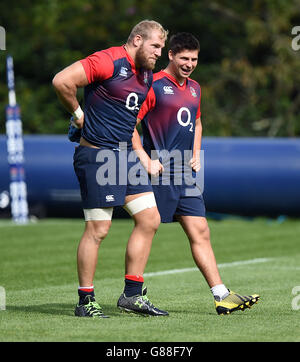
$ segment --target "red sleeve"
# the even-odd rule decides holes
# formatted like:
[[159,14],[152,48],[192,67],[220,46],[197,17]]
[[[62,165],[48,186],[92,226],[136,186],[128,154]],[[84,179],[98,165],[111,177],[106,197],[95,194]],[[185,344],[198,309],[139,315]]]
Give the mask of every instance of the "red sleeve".
[[110,55],[104,51],[99,51],[85,58],[80,61],[84,68],[87,78],[90,83],[97,81],[102,81],[109,78],[113,75],[114,67],[113,61]]
[[151,87],[149,91],[145,100],[141,106],[140,110],[137,117],[138,118],[142,120],[146,115],[149,112],[155,107],[156,100],[154,91],[152,87]]
[[201,88],[200,86],[200,91],[199,104],[196,116],[196,120],[197,119],[201,117],[201,111],[200,107],[201,101]]

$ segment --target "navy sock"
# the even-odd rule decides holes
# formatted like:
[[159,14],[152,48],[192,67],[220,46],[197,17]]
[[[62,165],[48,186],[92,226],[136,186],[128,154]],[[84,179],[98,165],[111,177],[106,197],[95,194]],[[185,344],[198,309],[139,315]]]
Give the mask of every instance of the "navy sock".
[[93,296],[91,297],[95,297],[94,290],[93,288],[87,289],[80,289],[79,287],[78,291],[79,299],[79,304],[84,304],[85,297],[88,295]]
[[[126,297],[130,297],[136,295],[142,295],[143,278],[142,277],[138,278],[134,278],[130,279],[126,277],[125,280],[125,282],[124,293]],[[141,281],[138,281],[137,279],[141,279]],[[135,279],[136,280],[133,280],[131,279]]]

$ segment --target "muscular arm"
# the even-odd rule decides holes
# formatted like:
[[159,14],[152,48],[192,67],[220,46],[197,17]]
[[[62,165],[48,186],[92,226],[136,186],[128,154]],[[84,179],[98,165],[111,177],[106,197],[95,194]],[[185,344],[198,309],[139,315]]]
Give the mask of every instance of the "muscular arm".
[[[148,162],[150,162],[150,159],[148,155],[145,151],[142,145],[141,139],[139,134],[136,128],[135,127],[133,134],[132,141],[132,145],[143,166],[147,169]],[[138,117],[136,127],[140,122],[141,121]]]
[[[143,147],[140,136],[136,128],[135,128],[133,133],[132,142],[132,146],[140,160],[141,163],[148,173],[152,175],[156,176],[161,172],[163,172],[163,167],[159,160],[151,160],[151,159],[146,152]],[[137,125],[139,124],[141,120],[138,117],[137,121]]]
[[200,170],[201,165],[200,164],[200,152],[201,148],[202,132],[202,127],[201,118],[197,118],[195,124],[194,147],[193,145],[193,156],[191,160],[190,161],[190,165],[196,172]]
[[[79,104],[76,96],[78,88],[86,86],[88,82],[85,71],[80,61],[77,61],[64,69],[55,75],[52,82],[59,100],[68,112],[72,113],[78,108]],[[76,122],[81,129],[83,123],[83,117]]]

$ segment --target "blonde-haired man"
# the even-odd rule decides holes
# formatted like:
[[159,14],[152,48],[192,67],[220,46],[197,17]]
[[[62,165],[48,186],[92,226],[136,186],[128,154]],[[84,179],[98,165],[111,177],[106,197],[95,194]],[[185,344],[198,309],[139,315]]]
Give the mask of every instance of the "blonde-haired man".
[[[129,181],[129,170],[139,162],[127,160],[132,148],[132,136],[136,123],[137,113],[152,84],[152,72],[165,44],[167,33],[159,23],[151,20],[144,20],[134,27],[125,45],[109,48],[95,53],[65,68],[54,77],[53,85],[61,103],[72,115],[72,123],[69,133],[69,138],[80,143],[74,154],[74,168],[80,185],[85,221],[85,230],[78,246],[77,263],[79,286],[78,290],[79,302],[75,309],[75,316],[96,317],[106,317],[100,306],[95,300],[93,283],[98,259],[98,251],[100,244],[106,236],[110,228],[114,206],[123,206],[134,219],[134,227],[128,241],[125,259],[125,289],[118,302],[118,307],[123,310],[143,314],[160,316],[169,314],[154,307],[142,291],[143,274],[149,255],[153,237],[160,223],[160,218],[150,183],[141,182],[137,185]],[[84,94],[85,108],[81,109],[76,96],[78,87],[85,87]],[[116,171],[105,185],[103,177],[99,177],[99,171],[106,167],[109,172]],[[119,170],[123,163],[125,154],[127,182],[120,182]],[[112,155],[112,164],[107,164],[106,154]]]

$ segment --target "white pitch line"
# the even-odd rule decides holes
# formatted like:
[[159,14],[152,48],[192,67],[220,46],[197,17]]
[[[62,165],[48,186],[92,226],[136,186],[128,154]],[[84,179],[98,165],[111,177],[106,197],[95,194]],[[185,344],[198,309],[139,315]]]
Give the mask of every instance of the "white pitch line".
[[[267,262],[271,260],[270,258],[257,258],[255,259],[245,260],[226,263],[218,264],[218,268],[232,267],[241,265],[254,264]],[[145,273],[144,274],[145,277],[158,276],[171,274],[182,273],[186,272],[199,271],[200,270],[196,267],[193,267],[189,268],[175,269],[162,271]]]

